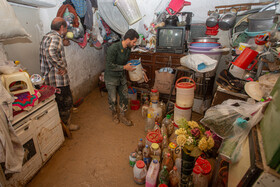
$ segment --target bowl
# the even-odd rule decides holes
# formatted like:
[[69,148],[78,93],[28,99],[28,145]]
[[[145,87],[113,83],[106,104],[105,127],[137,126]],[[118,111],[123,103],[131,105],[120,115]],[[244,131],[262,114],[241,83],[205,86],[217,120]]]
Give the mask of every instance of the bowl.
[[189,50],[190,49],[201,51],[209,51],[215,48],[220,48],[220,46],[210,47],[201,47],[189,46]]
[[197,47],[217,47],[221,46],[221,44],[216,42],[194,42],[190,43],[190,46]]

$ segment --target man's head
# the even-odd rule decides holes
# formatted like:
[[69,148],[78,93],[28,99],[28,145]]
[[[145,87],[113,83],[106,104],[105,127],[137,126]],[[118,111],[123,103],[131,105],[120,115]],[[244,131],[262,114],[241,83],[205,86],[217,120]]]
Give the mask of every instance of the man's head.
[[135,46],[138,38],[139,38],[139,34],[133,29],[130,29],[125,33],[124,38],[125,43],[126,41],[127,47],[131,48]]
[[51,29],[57,31],[60,35],[65,36],[67,32],[67,25],[66,21],[62,18],[61,17],[58,17],[54,18],[51,24]]

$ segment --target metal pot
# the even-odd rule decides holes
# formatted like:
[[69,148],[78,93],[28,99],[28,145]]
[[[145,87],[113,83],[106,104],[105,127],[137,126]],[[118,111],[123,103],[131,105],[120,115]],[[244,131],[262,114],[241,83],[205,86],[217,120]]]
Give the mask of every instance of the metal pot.
[[275,15],[275,10],[270,10],[268,11],[260,12],[252,15],[248,17],[248,23],[249,21],[248,27],[248,31],[251,32],[255,32],[271,30],[272,25],[273,27],[273,22]]
[[219,28],[223,30],[229,30],[229,29],[233,28],[233,27],[235,24],[236,18],[236,14],[230,12],[225,14],[220,18],[219,23]]
[[165,23],[166,26],[177,26],[178,18],[177,16],[168,16],[170,17],[166,18]]
[[217,25],[218,23],[219,14],[215,12],[213,13],[208,17],[206,21],[206,25],[209,27],[213,27]]
[[193,42],[202,42],[206,43],[211,42],[216,42],[220,39],[218,38],[204,37],[198,37],[193,39],[192,38]]

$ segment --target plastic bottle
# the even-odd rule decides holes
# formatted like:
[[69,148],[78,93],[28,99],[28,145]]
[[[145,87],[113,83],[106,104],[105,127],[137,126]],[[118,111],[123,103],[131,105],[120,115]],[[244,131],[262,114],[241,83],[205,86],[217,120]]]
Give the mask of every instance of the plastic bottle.
[[158,90],[154,89],[152,89],[150,93],[150,98],[151,102],[156,103],[158,103],[159,99],[159,94]]
[[164,184],[168,185],[169,183],[169,171],[168,173],[167,168],[165,165],[161,171],[160,170],[159,177],[159,182],[160,184]]
[[166,136],[164,135],[168,136],[168,134],[166,126],[163,122],[162,124],[161,131],[162,136]]
[[153,114],[155,117],[155,121],[157,122],[161,122],[162,120],[162,110],[158,105],[158,103],[153,103],[151,102],[149,107],[148,109],[148,113]]
[[143,150],[143,160],[147,167],[148,169],[151,161],[150,153],[150,150],[148,145],[146,145]]
[[144,162],[141,160],[139,160],[139,162],[138,160],[134,166],[133,171],[134,176],[134,180],[136,183],[142,185],[140,184],[145,184],[145,180],[147,172],[146,166]]
[[132,152],[129,156],[129,163],[132,168],[134,166],[136,162],[136,158],[137,154],[136,152]]
[[154,129],[155,132],[157,130],[161,131],[161,129],[159,125],[159,123],[155,122]]
[[147,132],[154,129],[155,122],[155,118],[152,116],[153,115],[149,113],[147,116],[146,124],[145,128],[145,132]]
[[180,179],[180,175],[175,165],[173,168],[174,169],[170,171],[169,176],[169,186],[172,187],[178,187],[179,185]]
[[147,117],[149,105],[149,102],[150,101],[146,100],[143,105],[142,108],[142,117],[145,118]]
[[137,152],[139,151],[143,152],[142,151],[144,147],[143,140],[141,137],[138,142],[137,148]]
[[159,104],[159,106],[162,110],[162,114],[164,117],[166,110],[166,106],[164,102],[162,100]]
[[162,151],[164,148],[168,148],[168,144],[169,146],[167,135],[164,135],[163,138],[162,147]]
[[169,173],[172,169],[174,165],[173,159],[170,154],[169,152],[163,159],[161,167],[162,169],[165,165],[166,166],[168,171]]
[[21,61],[14,61],[14,64],[18,67],[19,67],[21,72],[27,72],[27,69],[19,62]]
[[175,149],[177,146],[175,143],[171,142],[169,144],[169,148],[168,146],[171,156],[172,154],[172,158],[173,157],[175,150]]
[[161,150],[158,144],[156,143],[152,143],[151,147],[150,148],[151,152],[150,150],[150,155],[154,161],[154,159],[155,159],[159,161],[160,163],[161,158],[160,160],[161,156]]
[[168,135],[168,137],[173,133],[174,127],[172,123],[171,116],[169,115],[165,115],[167,116],[163,119],[162,124],[166,124],[165,125],[167,129]]
[[139,151],[137,152],[136,161],[143,160],[143,156],[141,151]]
[[147,173],[146,178],[146,185],[144,186],[149,187],[156,187],[157,179],[159,173],[160,165],[158,161],[156,160],[154,160],[152,161]]

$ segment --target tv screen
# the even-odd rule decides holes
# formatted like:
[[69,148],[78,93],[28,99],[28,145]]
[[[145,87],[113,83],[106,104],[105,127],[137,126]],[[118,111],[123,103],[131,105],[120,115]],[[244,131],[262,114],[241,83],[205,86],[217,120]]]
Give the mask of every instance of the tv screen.
[[169,28],[171,29],[166,28],[164,29],[160,29],[158,35],[159,33],[159,46],[170,47],[177,47],[182,46],[182,38],[184,33],[183,29],[179,28],[178,29],[174,28]]

